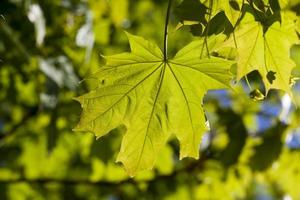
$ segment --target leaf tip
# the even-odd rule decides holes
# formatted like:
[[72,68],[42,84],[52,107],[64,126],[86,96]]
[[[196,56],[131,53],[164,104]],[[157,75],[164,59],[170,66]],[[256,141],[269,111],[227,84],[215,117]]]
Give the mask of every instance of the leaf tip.
[[80,102],[80,97],[73,97],[72,100],[79,102]]
[[124,30],[124,32],[126,35],[129,40],[133,35],[130,33]]
[[101,53],[99,53],[99,56],[104,59],[106,60],[107,59],[105,55]]
[[83,131],[81,127],[80,127],[78,123],[72,130],[74,132],[78,132]]
[[120,158],[119,154],[117,158],[115,161],[115,163],[119,163],[121,164],[123,168],[126,172],[130,178],[132,178],[136,175],[136,171],[131,169],[131,168],[128,167],[126,161],[125,163],[124,159]]
[[199,159],[199,153],[197,152],[195,152],[193,153],[188,154],[184,153],[180,153],[179,161],[180,159],[180,161],[184,159],[184,158],[188,158],[189,157],[190,158]]

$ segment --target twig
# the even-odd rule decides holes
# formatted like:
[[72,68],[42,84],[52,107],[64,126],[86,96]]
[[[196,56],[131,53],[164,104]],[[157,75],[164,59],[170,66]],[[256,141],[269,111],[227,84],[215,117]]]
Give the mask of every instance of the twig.
[[24,177],[15,179],[6,179],[0,180],[0,184],[12,184],[21,183],[36,184],[43,185],[51,183],[58,183],[60,184],[73,186],[74,185],[89,185],[93,186],[114,187],[118,187],[123,185],[130,184],[136,185],[142,183],[146,183],[151,184],[156,182],[157,181],[167,180],[171,180],[175,178],[178,174],[184,173],[188,173],[190,174],[196,171],[197,170],[201,170],[205,161],[209,158],[205,153],[203,153],[199,160],[194,161],[182,168],[175,170],[170,174],[164,175],[157,175],[154,179],[148,180],[139,180],[137,181],[131,178],[126,179],[118,182],[114,182],[102,180],[96,181],[86,180],[78,179],[80,180],[70,179],[65,179],[45,178],[29,179]]

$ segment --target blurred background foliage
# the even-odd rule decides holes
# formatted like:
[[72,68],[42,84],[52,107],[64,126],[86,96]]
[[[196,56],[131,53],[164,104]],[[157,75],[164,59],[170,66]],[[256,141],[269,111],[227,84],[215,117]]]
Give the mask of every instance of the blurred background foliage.
[[[177,140],[172,140],[161,152],[153,170],[140,173],[133,179],[129,178],[120,164],[114,162],[119,149],[123,131],[122,127],[112,131],[113,133],[98,140],[91,134],[76,133],[71,131],[78,121],[81,110],[79,104],[72,99],[96,86],[92,81],[81,81],[105,62],[102,56],[128,51],[129,47],[124,30],[155,41],[162,46],[164,19],[167,1],[151,0],[1,0],[0,7],[0,199],[112,199],[226,199],[282,199],[287,200],[300,199],[300,83],[294,85],[295,105],[288,95],[278,91],[271,91],[267,99],[263,101],[254,101],[249,98],[250,90],[243,80],[236,84],[236,92],[226,91],[210,91],[206,97],[204,105],[211,129],[202,139],[201,156],[200,160],[186,159],[179,161]],[[180,20],[172,13],[171,18],[171,26],[169,46],[172,55],[185,44],[201,35],[201,29],[195,25],[176,30],[176,26]],[[295,76],[299,75],[300,59],[300,46],[294,46],[291,50],[291,56],[299,66],[293,72]],[[256,77],[255,72],[249,76],[253,88],[260,88],[262,84]],[[220,28],[220,23],[224,17],[216,15],[216,28]],[[299,12],[299,4],[293,4],[293,9]]]

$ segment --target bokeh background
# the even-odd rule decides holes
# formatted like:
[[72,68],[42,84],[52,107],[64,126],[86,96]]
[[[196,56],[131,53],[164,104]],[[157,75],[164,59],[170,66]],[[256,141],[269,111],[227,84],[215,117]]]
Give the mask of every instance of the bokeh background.
[[[216,200],[245,199],[255,199],[270,200],[274,199],[293,200],[300,200],[300,85],[296,83],[293,88],[295,104],[289,96],[279,91],[272,91],[264,101],[254,101],[248,96],[252,88],[261,89],[262,85],[255,72],[249,75],[252,87],[247,86],[243,80],[235,85],[236,92],[222,90],[209,92],[205,99],[204,105],[211,129],[202,139],[200,160],[187,159],[178,161],[178,142],[172,138],[160,154],[153,170],[139,173],[135,178],[129,178],[120,164],[115,162],[124,130],[120,127],[98,141],[91,133],[80,133],[71,131],[79,120],[81,110],[80,105],[72,99],[95,87],[93,81],[81,81],[88,75],[95,71],[106,62],[101,55],[109,55],[130,50],[124,30],[144,37],[154,41],[162,46],[164,22],[167,1],[153,0],[0,0],[0,199],[22,200],[27,199],[107,199],[111,200],[128,199],[208,199]],[[175,15],[171,14],[169,49],[171,55],[186,44],[197,38],[194,30],[187,27],[176,30],[176,26],[179,22]],[[294,46],[291,50],[291,56],[298,65],[293,74],[300,75],[300,46]]]

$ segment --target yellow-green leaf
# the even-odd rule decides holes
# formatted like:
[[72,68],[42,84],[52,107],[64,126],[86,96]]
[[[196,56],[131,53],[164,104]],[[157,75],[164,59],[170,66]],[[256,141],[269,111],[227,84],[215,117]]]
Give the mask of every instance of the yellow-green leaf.
[[298,38],[295,29],[295,23],[291,20],[287,20],[283,14],[282,22],[274,22],[264,34],[263,26],[259,22],[255,21],[252,15],[246,14],[242,23],[234,36],[230,37],[224,44],[223,46],[237,47],[238,57],[237,80],[241,79],[242,77],[255,70],[259,72],[265,85],[267,91],[271,89],[280,89],[286,91],[291,95],[289,83],[292,69],[295,67],[295,63],[290,58],[290,47],[297,42]]
[[127,34],[130,42],[131,52],[106,57],[107,61],[106,65],[90,77],[99,82],[99,87],[89,93],[77,98],[83,109],[81,119],[75,130],[80,131],[90,131],[100,138],[112,129],[125,124],[127,131],[123,138],[120,151],[116,160],[123,163],[129,175],[134,176],[139,170],[151,169],[160,150],[167,141],[171,134],[175,134],[180,143],[180,158],[189,157],[199,158],[199,146],[202,134],[206,129],[204,112],[202,106],[202,99],[208,89],[228,88],[232,76],[229,72],[232,62],[219,58],[213,57],[200,59],[199,43],[193,42],[178,52],[174,58],[165,62],[161,51],[157,45],[140,37]]
[[300,3],[300,0],[280,0],[278,1],[281,8],[284,9],[288,7],[291,7],[296,5]]
[[203,3],[209,8],[211,3],[212,5],[212,16],[216,15],[217,14],[221,11],[224,11],[225,14],[228,19],[233,26],[236,24],[241,14],[241,9],[243,4],[243,0],[225,0],[227,1],[221,0],[214,0],[210,3],[210,0],[203,0]]
[[233,26],[235,26],[241,14],[242,4],[243,4],[243,0],[228,0],[229,3],[225,3],[223,8],[226,16]]

